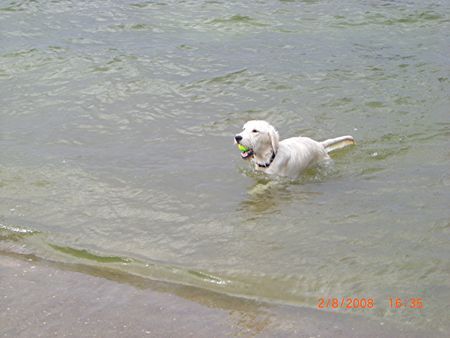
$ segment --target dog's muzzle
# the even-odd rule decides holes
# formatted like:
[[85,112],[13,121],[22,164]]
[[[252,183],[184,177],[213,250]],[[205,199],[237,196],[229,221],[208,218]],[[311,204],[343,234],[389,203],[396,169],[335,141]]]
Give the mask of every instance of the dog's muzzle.
[[253,149],[249,148],[245,146],[240,143],[242,140],[242,136],[238,135],[235,136],[235,141],[238,146],[238,147],[241,152],[241,156],[243,159],[247,159],[253,156],[254,154]]

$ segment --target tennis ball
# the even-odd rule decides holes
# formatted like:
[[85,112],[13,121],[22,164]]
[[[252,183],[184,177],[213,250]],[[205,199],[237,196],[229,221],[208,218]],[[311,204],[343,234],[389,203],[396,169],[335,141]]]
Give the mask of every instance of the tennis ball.
[[238,144],[238,147],[241,152],[246,152],[250,149],[240,144]]

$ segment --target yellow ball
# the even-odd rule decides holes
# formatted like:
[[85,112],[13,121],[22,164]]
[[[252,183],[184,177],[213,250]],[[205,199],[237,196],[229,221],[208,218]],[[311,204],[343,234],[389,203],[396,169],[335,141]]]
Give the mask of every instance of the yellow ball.
[[249,150],[250,149],[240,144],[238,144],[238,147],[241,152],[245,152]]

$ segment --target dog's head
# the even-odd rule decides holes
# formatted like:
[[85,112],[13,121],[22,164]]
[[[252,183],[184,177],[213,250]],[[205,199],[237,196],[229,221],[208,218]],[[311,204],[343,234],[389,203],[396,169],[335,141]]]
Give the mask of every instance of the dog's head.
[[243,127],[243,131],[235,136],[235,143],[242,145],[247,149],[241,152],[242,159],[249,159],[254,156],[259,157],[263,157],[267,153],[271,151],[276,153],[278,149],[279,137],[278,133],[275,128],[266,121],[258,120],[253,120],[245,123]]

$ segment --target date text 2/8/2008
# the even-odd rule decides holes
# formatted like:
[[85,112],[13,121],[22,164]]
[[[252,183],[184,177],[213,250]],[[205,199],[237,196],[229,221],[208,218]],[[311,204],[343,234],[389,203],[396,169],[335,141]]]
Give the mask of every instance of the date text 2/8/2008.
[[343,297],[339,298],[336,297],[330,298],[321,297],[317,304],[317,309],[370,309],[375,308],[375,299],[371,298]]

